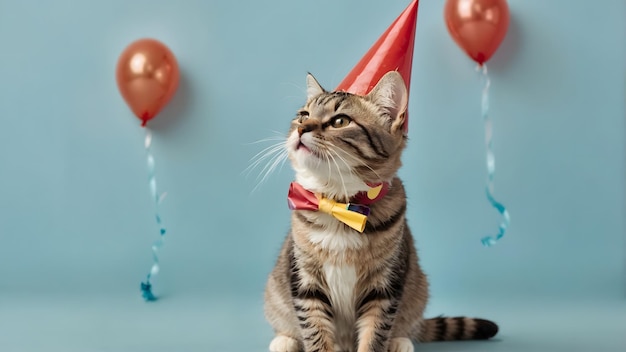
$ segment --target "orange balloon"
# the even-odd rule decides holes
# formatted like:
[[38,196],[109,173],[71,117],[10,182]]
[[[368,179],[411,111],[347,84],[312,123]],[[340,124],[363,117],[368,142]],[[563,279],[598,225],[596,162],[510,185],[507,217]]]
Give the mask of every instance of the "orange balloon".
[[142,122],[141,126],[145,126],[148,121],[154,118],[173,96],[178,86],[180,74],[177,61],[172,52],[162,43],[153,39],[141,39],[130,44],[122,53],[118,61],[116,71],[116,79],[118,87],[122,96],[133,112]]
[[447,0],[444,11],[444,16],[448,30],[456,43],[475,61],[480,65],[489,60],[495,52],[504,38],[509,25],[510,16],[508,6],[506,0]]

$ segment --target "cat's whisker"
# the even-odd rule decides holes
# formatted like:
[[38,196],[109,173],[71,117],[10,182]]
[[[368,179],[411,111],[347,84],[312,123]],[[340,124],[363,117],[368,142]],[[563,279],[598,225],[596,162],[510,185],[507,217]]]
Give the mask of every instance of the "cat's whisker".
[[324,154],[326,161],[326,163],[328,167],[327,177],[326,186],[330,186],[332,182],[332,168],[331,164],[330,159],[326,153]]
[[347,161],[347,160],[340,156],[338,152],[336,150],[330,149],[329,150],[330,152],[335,154],[343,163],[349,171],[351,176],[354,176],[355,174],[360,177],[360,175],[351,167]]
[[344,192],[344,196],[347,200],[349,197],[345,183],[344,177],[340,167],[332,153],[328,153],[328,155],[334,164],[337,169],[337,172],[340,177],[341,183]]
[[251,192],[255,192],[268,178],[275,170],[280,164],[281,169],[282,166],[287,159],[288,154],[285,148],[283,151],[279,153],[274,155],[268,162],[261,171],[257,177],[257,183]]
[[[327,187],[332,185],[332,166],[330,157],[329,148],[325,145],[321,143],[317,142],[314,142],[314,147],[318,149],[319,151],[321,156],[323,156],[325,162],[328,167],[327,178],[325,185]],[[321,159],[322,158],[318,159],[318,168],[321,163]],[[339,168],[338,170],[339,174],[341,174]]]
[[[320,157],[319,159],[318,157],[317,162],[316,168],[319,169],[322,163],[322,159]],[[327,163],[328,165],[328,160]]]
[[282,161],[280,160],[286,158],[287,152],[285,149],[279,149],[271,154],[274,154],[269,159],[265,165],[261,170],[257,179],[257,181],[262,173],[264,179],[267,175],[269,171],[270,173],[278,162]]
[[263,149],[256,154],[252,157],[251,156],[250,161],[252,161],[273,149],[277,147],[284,147],[286,144],[286,140],[282,139],[283,140],[279,140],[279,142],[271,145]]
[[273,136],[278,138],[281,139],[285,139],[285,133],[280,131],[274,130],[268,130],[271,132],[275,134],[277,136]]
[[[330,153],[334,153],[344,164],[349,171],[351,177],[356,175],[360,179],[361,179],[361,175],[360,175],[354,170],[353,169],[345,159],[338,154],[336,150],[328,149],[332,152]],[[348,198],[347,191],[345,191],[345,184],[344,186],[344,190],[346,193],[346,198]]]
[[279,170],[277,171],[281,172],[283,168],[285,163],[288,159],[288,152],[285,150],[283,154],[282,161],[280,163]]
[[271,156],[278,153],[283,153],[281,152],[286,151],[286,147],[284,143],[282,143],[274,146],[266,151],[266,152],[263,156],[259,156],[254,162],[255,163],[261,162]]
[[262,162],[266,159],[286,148],[285,147],[286,141],[282,141],[282,142],[269,146],[265,148],[250,159],[251,164],[242,172],[248,172],[248,174],[254,169]]
[[275,169],[284,162],[287,158],[287,154],[286,153],[282,153],[273,159],[274,160],[271,165],[267,170],[265,174],[261,180],[260,183],[262,183],[266,180],[268,176],[272,174]]
[[[269,142],[274,141],[284,141],[286,137],[282,136],[277,136],[279,135],[275,136],[269,137],[262,139],[246,143],[243,145],[255,145],[261,143]],[[275,131],[271,131],[273,132],[278,134],[279,133]]]
[[[256,184],[252,191],[255,192],[259,186],[263,184],[274,171],[280,166],[281,169],[288,157],[288,153],[286,147],[287,139],[283,136],[274,136],[251,143],[254,144],[270,141],[277,141],[279,142],[266,147],[252,157],[250,159],[250,164],[241,173],[249,176],[252,172],[263,164],[263,166],[255,178]],[[274,132],[278,134],[275,130]]]
[[356,162],[365,167],[369,170],[380,180],[382,180],[382,179],[378,173],[370,166],[362,160],[359,158],[342,149],[337,147],[336,145],[331,142],[327,142],[327,144],[335,150],[338,151],[342,152],[345,156],[349,157]]
[[[275,153],[269,158],[267,158],[267,160],[264,164],[264,165],[258,173],[255,178],[255,181],[259,181],[262,177],[268,170],[272,164],[276,159],[281,158],[281,153]],[[258,168],[261,165],[261,161],[257,163],[248,171],[247,176],[251,174],[253,170]]]

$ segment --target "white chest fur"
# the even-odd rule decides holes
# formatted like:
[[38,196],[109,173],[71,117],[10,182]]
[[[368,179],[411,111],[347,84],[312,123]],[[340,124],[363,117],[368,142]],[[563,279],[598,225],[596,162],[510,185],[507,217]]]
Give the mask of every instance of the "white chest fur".
[[331,301],[334,309],[344,315],[351,316],[354,310],[354,291],[357,280],[356,271],[354,266],[346,265],[338,265],[326,264],[323,266],[325,278],[327,283]]
[[322,231],[318,232],[312,231],[309,236],[309,241],[319,246],[323,249],[333,252],[342,252],[346,250],[350,250],[357,249],[363,246],[363,239],[358,235],[343,232],[331,235],[329,235]]
[[357,282],[357,276],[355,266],[345,261],[344,256],[346,251],[359,249],[366,244],[366,238],[361,234],[352,230],[346,230],[343,225],[327,215],[327,219],[319,218],[317,220],[327,221],[325,230],[313,230],[309,232],[308,240],[322,249],[331,253],[331,258],[327,262],[323,264],[323,272],[325,280],[328,286],[328,292],[335,312],[344,317],[354,317],[354,293]]
[[319,216],[317,220],[318,222],[326,225],[326,229],[319,231],[312,230],[309,234],[309,241],[325,250],[332,252],[339,253],[349,250],[354,250],[362,247],[366,244],[367,238],[363,235],[351,229],[345,229],[344,225],[336,220],[325,214],[319,214],[325,217]]
[[335,317],[336,334],[335,338],[338,345],[344,350],[349,347],[353,340],[353,326],[355,318],[355,299],[354,294],[357,278],[355,267],[348,265],[341,265],[325,264],[323,267],[325,277]]

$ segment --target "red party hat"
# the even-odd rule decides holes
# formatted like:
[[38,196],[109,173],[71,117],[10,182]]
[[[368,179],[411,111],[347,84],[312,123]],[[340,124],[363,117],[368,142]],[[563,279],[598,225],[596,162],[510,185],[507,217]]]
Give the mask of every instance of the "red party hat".
[[[354,94],[367,95],[382,77],[386,73],[390,71],[398,71],[404,79],[408,91],[410,87],[410,83],[414,42],[417,18],[418,0],[413,0],[410,4],[381,36],[335,90],[349,92]],[[408,132],[408,112],[405,116],[404,133]]]

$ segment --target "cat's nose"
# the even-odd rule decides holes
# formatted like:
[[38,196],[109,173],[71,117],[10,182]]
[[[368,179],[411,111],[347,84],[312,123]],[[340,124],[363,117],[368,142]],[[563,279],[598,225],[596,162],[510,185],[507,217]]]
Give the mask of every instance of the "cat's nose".
[[301,126],[297,129],[299,136],[302,136],[304,133],[312,131],[312,128],[309,126]]
[[297,129],[299,136],[301,136],[305,133],[310,132],[314,130],[319,127],[319,123],[315,121],[306,121],[300,125]]

